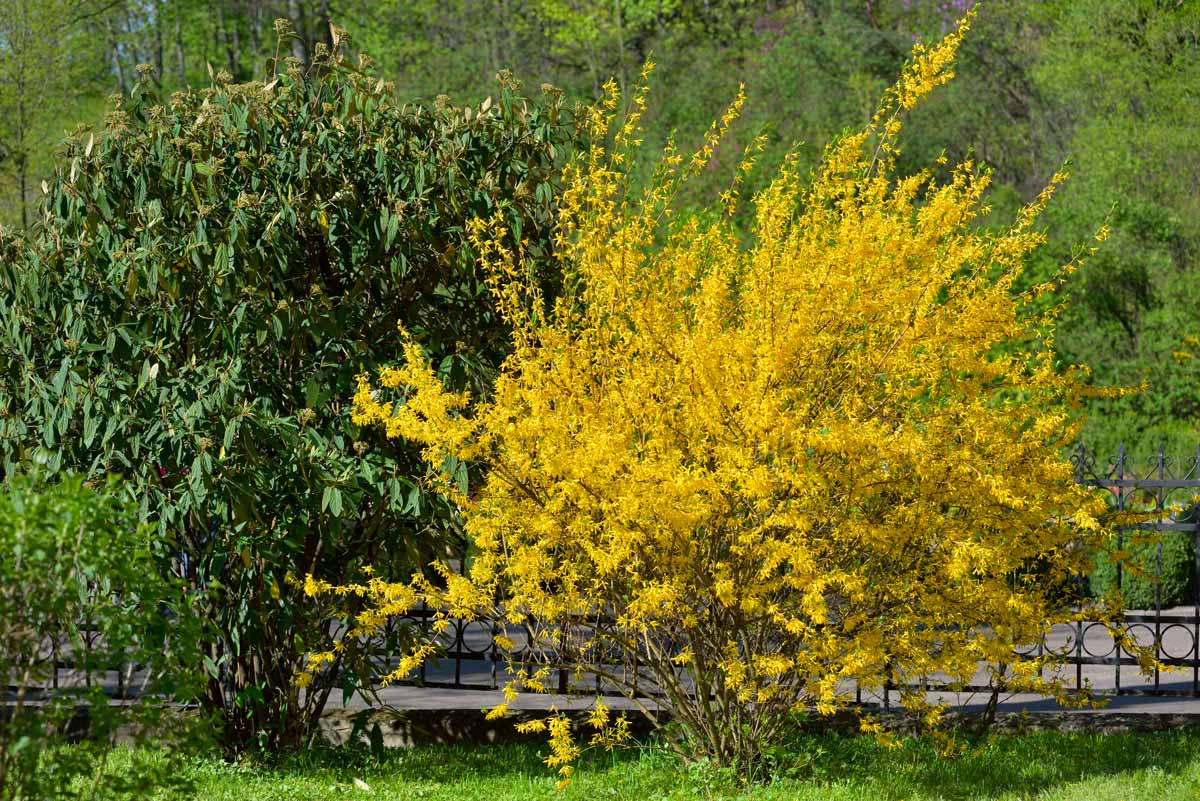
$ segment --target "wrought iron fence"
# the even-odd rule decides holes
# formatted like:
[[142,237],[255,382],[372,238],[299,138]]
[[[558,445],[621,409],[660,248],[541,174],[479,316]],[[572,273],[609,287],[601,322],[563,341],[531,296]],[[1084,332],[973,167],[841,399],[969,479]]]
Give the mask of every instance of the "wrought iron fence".
[[[1187,535],[1191,560],[1187,604],[1166,603],[1161,593],[1163,570],[1163,542],[1149,542],[1156,550],[1145,583],[1154,588],[1154,602],[1147,609],[1126,609],[1120,627],[1129,641],[1151,647],[1159,663],[1148,677],[1141,671],[1138,656],[1126,649],[1105,622],[1084,621],[1054,626],[1045,640],[1021,650],[1020,657],[1053,657],[1044,672],[1055,671],[1069,689],[1099,696],[1143,695],[1200,697],[1200,524],[1194,514],[1179,514],[1193,508],[1193,496],[1200,495],[1200,450],[1186,459],[1173,458],[1161,448],[1147,459],[1134,460],[1121,445],[1116,454],[1102,462],[1081,444],[1071,457],[1076,483],[1107,491],[1116,511],[1143,511],[1151,520],[1117,527],[1117,550],[1123,549],[1136,532],[1180,532]],[[442,640],[441,656],[405,683],[456,689],[495,689],[503,683],[507,660],[492,640],[494,624],[455,621]],[[1119,561],[1115,566],[1115,585],[1124,591],[1131,578]],[[433,613],[417,610],[404,621],[420,627]],[[992,686],[979,683],[955,689],[968,693],[991,692]],[[932,678],[922,689],[945,690],[946,685]],[[559,687],[567,686],[567,670],[560,670]],[[515,655],[519,659],[524,654],[519,646]]]
[[[1076,623],[1058,643],[1042,644],[1039,648],[1053,647],[1075,671],[1076,687],[1082,686],[1085,670],[1099,666],[1111,670],[1111,686],[1100,691],[1112,695],[1151,695],[1200,696],[1200,525],[1196,519],[1194,497],[1200,494],[1200,450],[1183,460],[1166,454],[1161,446],[1152,458],[1140,462],[1130,458],[1122,444],[1115,455],[1102,464],[1081,445],[1072,457],[1077,483],[1107,491],[1116,510],[1147,512],[1150,519],[1117,527],[1116,534],[1118,551],[1140,536],[1135,532],[1155,532],[1159,535],[1147,542],[1154,547],[1152,582],[1154,598],[1150,609],[1126,609],[1122,626],[1127,637],[1143,646],[1151,646],[1159,664],[1183,670],[1165,674],[1157,666],[1150,677],[1141,676],[1138,660],[1097,623]],[[1190,559],[1187,572],[1186,603],[1173,603],[1164,598],[1164,545],[1162,533],[1177,532],[1183,533]],[[1131,578],[1120,561],[1114,567],[1116,585],[1124,591]]]
[[[1149,531],[1154,548],[1151,575],[1141,579],[1154,589],[1154,602],[1145,609],[1127,609],[1120,624],[1126,636],[1144,646],[1150,646],[1161,665],[1177,672],[1155,668],[1150,676],[1141,674],[1138,657],[1128,651],[1103,622],[1085,621],[1055,626],[1046,639],[1022,651],[1024,656],[1054,656],[1052,669],[1075,690],[1101,695],[1144,695],[1200,697],[1200,524],[1195,513],[1179,514],[1179,510],[1194,509],[1193,496],[1200,495],[1200,447],[1193,456],[1180,460],[1166,454],[1162,448],[1148,460],[1135,461],[1121,448],[1103,463],[1081,445],[1071,458],[1078,484],[1108,491],[1113,507],[1119,511],[1141,511],[1148,520],[1117,528],[1117,549]],[[553,664],[553,688],[564,692],[573,682],[572,670],[555,661],[555,648],[535,647],[531,627],[508,627],[504,632],[516,645],[507,654],[496,645],[497,622],[455,620],[444,633],[436,635],[439,653],[402,684],[462,690],[494,690],[505,684],[507,669],[515,663]],[[1153,541],[1154,533],[1181,532],[1187,542],[1189,558],[1187,604],[1167,603],[1161,592],[1164,567],[1163,540]],[[68,654],[55,650],[54,687],[80,682]],[[389,624],[429,633],[434,612],[422,607]],[[375,656],[379,671],[388,672],[399,655],[383,650]],[[116,692],[126,692],[133,674],[111,673]],[[1132,579],[1119,562],[1115,567],[1115,584],[1124,590]],[[619,695],[617,688],[593,678],[589,691]],[[958,689],[967,692],[988,692],[992,687],[979,684]],[[604,657],[577,653],[558,662]],[[946,689],[933,678],[921,688],[931,690]],[[653,695],[652,684],[648,676],[645,691]],[[632,666],[635,685],[639,668]]]

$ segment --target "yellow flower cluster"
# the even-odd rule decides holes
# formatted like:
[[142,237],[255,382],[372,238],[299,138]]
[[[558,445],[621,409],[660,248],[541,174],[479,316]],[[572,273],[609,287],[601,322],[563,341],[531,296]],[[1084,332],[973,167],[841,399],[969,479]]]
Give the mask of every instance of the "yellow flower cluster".
[[[971,162],[903,177],[894,170],[903,112],[948,78],[966,22],[933,48],[920,48],[867,129],[831,144],[818,171],[807,181],[791,159],[760,195],[748,247],[728,221],[671,220],[671,204],[682,182],[706,162],[745,99],[741,94],[689,159],[669,146],[648,189],[636,192],[621,169],[636,148],[643,89],[622,118],[614,85],[589,119],[595,144],[567,170],[558,227],[563,293],[547,304],[522,253],[497,220],[479,224],[471,232],[515,344],[489,401],[476,403],[441,386],[418,345],[406,336],[402,366],[359,381],[354,420],[419,443],[434,467],[448,454],[485,463],[488,477],[477,498],[458,498],[478,554],[471,571],[440,590],[419,582],[408,589],[368,588],[384,614],[419,593],[464,612],[489,608],[497,596],[508,619],[576,629],[580,620],[597,620],[587,635],[638,668],[635,679],[653,687],[696,746],[716,759],[738,762],[775,734],[788,714],[808,705],[826,713],[846,705],[853,685],[869,690],[937,674],[966,684],[982,663],[1015,665],[1014,647],[1038,640],[1063,613],[1047,590],[1081,569],[1099,530],[1100,503],[1075,485],[1061,449],[1075,438],[1080,374],[1057,365],[1050,345],[1055,315],[1013,289],[1025,258],[1043,239],[1033,226],[1052,185],[999,234],[974,227],[989,177]],[[545,721],[564,779],[577,752],[564,717]],[[1008,668],[1013,686],[1038,685],[1037,662]],[[592,721],[605,730],[613,720],[598,706]]]

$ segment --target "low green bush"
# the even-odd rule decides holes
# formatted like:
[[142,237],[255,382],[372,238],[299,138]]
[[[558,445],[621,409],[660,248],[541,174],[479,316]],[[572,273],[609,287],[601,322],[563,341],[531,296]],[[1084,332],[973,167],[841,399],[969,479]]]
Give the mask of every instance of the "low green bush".
[[[0,675],[7,679],[0,711],[0,801],[86,797],[141,798],[151,786],[171,783],[176,775],[175,760],[153,759],[136,771],[106,771],[107,758],[117,739],[174,746],[182,758],[198,729],[164,717],[171,712],[160,699],[165,692],[187,700],[195,684],[173,668],[198,660],[195,619],[179,586],[161,578],[150,550],[150,528],[139,525],[136,508],[116,498],[111,483],[93,491],[76,475],[49,486],[30,476],[11,476],[0,489]],[[79,796],[78,786],[88,787],[92,795]],[[59,671],[58,663],[70,665],[70,671]],[[119,685],[116,702],[110,698]]]
[[[1189,603],[1192,599],[1195,564],[1194,536],[1191,532],[1167,531],[1150,537],[1136,538],[1133,533],[1127,533],[1123,544],[1130,557],[1122,563],[1121,593],[1126,607],[1132,609],[1153,609],[1156,603],[1156,589],[1159,594],[1158,602],[1164,607]],[[1117,563],[1104,553],[1098,555],[1089,579],[1092,595],[1101,596],[1113,590],[1117,584]],[[1161,572],[1157,569],[1158,543],[1162,545]]]

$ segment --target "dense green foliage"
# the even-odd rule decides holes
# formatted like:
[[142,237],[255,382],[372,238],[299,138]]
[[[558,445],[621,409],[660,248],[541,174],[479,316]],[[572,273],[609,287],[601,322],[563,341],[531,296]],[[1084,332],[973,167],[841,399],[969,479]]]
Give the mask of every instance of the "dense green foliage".
[[[1157,600],[1164,608],[1191,602],[1196,560],[1192,532],[1164,532],[1161,536],[1161,563],[1159,555],[1159,538],[1127,546],[1131,556],[1122,564],[1121,591],[1124,604],[1129,609],[1155,609]],[[1090,590],[1094,595],[1103,596],[1117,587],[1116,563],[1105,554],[1097,554],[1096,565],[1089,577]]]
[[1021,735],[1000,735],[986,741],[967,742],[964,753],[947,760],[930,740],[904,740],[897,749],[888,749],[868,737],[805,736],[776,754],[771,783],[743,786],[704,762],[685,767],[660,746],[588,755],[571,786],[559,792],[543,767],[537,745],[431,746],[392,751],[377,759],[364,749],[319,750],[272,765],[233,766],[202,761],[189,771],[198,786],[193,794],[162,794],[161,800],[203,799],[207,801],[338,801],[349,798],[442,801],[566,801],[602,799],[617,801],[986,801],[1016,801],[1035,798],[1044,801],[1155,801],[1193,798],[1200,785],[1200,736],[1192,731],[1104,735],[1045,732]]
[[[1194,533],[1181,531],[1149,532],[1125,532],[1123,544],[1129,555],[1121,564],[1120,590],[1125,607],[1131,609],[1156,609],[1192,603],[1196,571]],[[1117,564],[1107,553],[1098,553],[1094,568],[1089,576],[1089,588],[1094,596],[1103,596],[1117,588]],[[1196,522],[1196,513],[1194,508],[1191,513],[1178,517],[1179,522]]]
[[[6,677],[5,704],[0,710],[0,800],[78,798],[70,789],[73,780],[100,788],[104,798],[142,798],[147,788],[164,780],[183,753],[179,751],[162,766],[159,760],[136,760],[137,770],[106,771],[105,760],[122,726],[140,742],[183,744],[186,727],[177,720],[163,727],[163,703],[153,694],[163,691],[185,701],[193,691],[179,665],[196,664],[196,625],[178,584],[161,579],[151,553],[151,531],[138,523],[137,509],[116,497],[112,483],[94,492],[77,475],[48,486],[28,476],[13,476],[0,489],[0,676]],[[114,686],[119,675],[124,696],[138,700],[110,706],[102,681]],[[82,724],[89,728],[92,738],[71,748],[61,747]],[[56,684],[56,662],[70,663],[72,669],[61,673],[62,685]],[[43,690],[60,686],[48,700]]]
[[294,62],[264,83],[234,84],[225,80],[160,101],[146,83],[109,114],[105,130],[71,139],[28,236],[0,236],[0,387],[0,472],[30,460],[95,475],[116,471],[159,532],[158,558],[200,595],[196,611],[218,631],[205,645],[206,707],[223,712],[227,747],[299,744],[332,691],[353,692],[370,656],[367,642],[347,653],[339,681],[300,691],[291,681],[303,653],[328,648],[335,621],[300,596],[293,578],[310,573],[344,582],[369,562],[384,574],[407,576],[434,553],[444,556],[452,535],[444,503],[424,494],[410,452],[358,438],[344,411],[356,373],[392,356],[397,322],[419,333],[448,381],[480,391],[504,350],[506,334],[494,316],[463,229],[474,217],[502,214],[535,251],[548,245],[557,154],[574,131],[555,91],[536,102],[524,99],[507,80],[481,106],[401,105],[381,79],[345,64],[335,50],[304,69]]
[[[404,97],[450,95],[475,104],[494,92],[494,74],[505,67],[531,82],[547,80],[589,101],[609,75],[625,84],[649,55],[660,62],[647,140],[662,143],[674,131],[702,131],[746,81],[750,98],[745,116],[689,197],[698,202],[724,187],[730,165],[761,128],[772,136],[761,177],[797,142],[802,167],[815,163],[824,145],[843,130],[860,127],[916,39],[931,40],[974,2],[967,0],[744,0],[716,3],[699,0],[260,0],[94,0],[39,2],[0,0],[0,155],[0,220],[15,225],[29,215],[61,134],[76,122],[98,122],[108,92],[127,92],[137,80],[135,65],[147,63],[147,81],[162,92],[207,83],[210,66],[237,81],[269,77],[264,58],[278,51],[271,24],[277,16],[291,20],[283,51],[306,61],[331,40],[330,21],[344,26]],[[1107,219],[1113,232],[1105,247],[1072,279],[1070,303],[1056,343],[1064,359],[1088,364],[1098,385],[1148,385],[1145,393],[1090,402],[1086,441],[1107,453],[1123,440],[1132,451],[1148,452],[1162,440],[1172,452],[1191,453],[1199,437],[1200,329],[1189,298],[1200,275],[1200,114],[1200,3],[1149,0],[992,0],[979,4],[975,30],[959,56],[959,78],[910,121],[901,168],[927,162],[950,143],[950,163],[970,154],[993,172],[995,221],[1005,220],[1066,162],[1073,177],[1049,209],[1050,242],[1032,279],[1048,274]]]
[[1060,348],[1064,358],[1091,366],[1097,385],[1146,385],[1145,391],[1117,399],[1098,400],[1091,405],[1090,440],[1111,452],[1119,440],[1139,455],[1148,455],[1161,441],[1179,455],[1193,455],[1197,444],[1200,391],[1200,318],[1191,299],[1200,274],[1200,117],[1192,112],[1200,99],[1200,5],[1193,3],[1162,4],[1143,0],[1089,0],[1064,6],[1046,36],[1046,54],[1032,74],[1069,133],[1058,145],[1073,174],[1054,213],[1051,239],[1059,243],[1052,255],[1065,260],[1070,244],[1084,239],[1097,220],[1107,215],[1113,232],[1108,242],[1084,268],[1072,285]]

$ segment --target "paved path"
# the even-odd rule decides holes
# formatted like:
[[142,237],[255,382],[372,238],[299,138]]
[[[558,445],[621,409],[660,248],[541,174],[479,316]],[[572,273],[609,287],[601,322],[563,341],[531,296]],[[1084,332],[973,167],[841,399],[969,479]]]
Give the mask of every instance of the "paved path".
[[[1072,688],[1080,683],[1102,693],[1111,693],[1118,685],[1125,690],[1187,692],[1200,687],[1200,671],[1194,668],[1161,672],[1158,677],[1141,675],[1134,665],[1122,665],[1118,671],[1113,665],[1084,665],[1078,668],[1068,665],[1056,669]],[[501,692],[400,686],[383,689],[379,696],[382,704],[400,709],[431,709],[474,710],[494,706],[504,701]],[[1130,624],[1130,635],[1149,646],[1157,635],[1162,643],[1161,653],[1170,657],[1200,660],[1200,625],[1177,622],[1195,612],[1193,606],[1163,610],[1157,621]],[[1115,644],[1106,629],[1098,624],[1084,624],[1082,648],[1077,641],[1079,629],[1072,625],[1055,627],[1045,645],[1061,653],[1108,659],[1116,655]],[[1187,714],[1200,714],[1200,697],[1129,695],[1113,695],[1099,712]],[[1052,699],[1034,695],[1010,695],[1002,698],[999,712],[1039,712],[1066,711]],[[512,707],[524,709],[545,709],[552,704],[561,710],[589,705],[586,699],[523,693]],[[490,662],[465,660],[459,667],[461,682],[486,686],[492,682]],[[977,694],[930,693],[930,698],[967,711],[981,710],[988,698]],[[455,678],[453,662],[448,660],[428,666],[428,680],[448,682]],[[609,699],[613,707],[632,707],[630,703],[621,699]],[[367,704],[356,698],[346,708],[363,709]],[[877,695],[864,695],[864,702],[881,703],[883,699]],[[899,704],[899,694],[892,691],[890,700],[893,706]],[[975,683],[986,684],[987,677],[980,674]],[[503,682],[502,669],[498,678]]]
[[[475,711],[497,705],[504,700],[500,690],[468,690],[427,687],[397,686],[380,690],[377,703],[354,697],[343,708],[355,710],[378,706],[402,709]],[[1200,664],[1200,625],[1181,622],[1188,616],[1196,617],[1193,606],[1164,610],[1156,619],[1131,624],[1131,636],[1150,645],[1156,636],[1162,641],[1161,653]],[[1107,659],[1115,655],[1115,644],[1106,630],[1098,624],[1084,624],[1082,648],[1077,641],[1077,626],[1057,626],[1047,641],[1047,646],[1062,653]],[[1108,705],[1099,712],[1190,714],[1200,714],[1200,697],[1126,695],[1109,697]],[[1200,687],[1200,672],[1195,668],[1162,672],[1157,679],[1140,675],[1135,665],[1120,666],[1119,686],[1124,689],[1188,692]],[[493,684],[491,661],[465,660],[456,669],[453,660],[444,659],[427,667],[427,680],[448,683],[456,680],[479,687]],[[1078,681],[1100,692],[1111,692],[1118,684],[1118,674],[1113,665],[1085,665],[1081,667],[1065,666],[1058,668],[1071,687]],[[1032,695],[1013,695],[1002,698],[1000,712],[1040,712],[1063,711],[1053,699]],[[520,695],[513,708],[539,710],[553,705],[562,710],[589,706],[589,699],[530,694]],[[968,711],[982,709],[988,699],[982,695],[931,693],[931,699]],[[491,634],[483,629],[472,631],[467,645],[482,657],[488,650]],[[608,703],[617,708],[634,706],[624,699],[612,698]],[[863,702],[882,703],[882,697],[864,695]],[[115,687],[115,673],[104,677],[103,684]],[[899,694],[891,693],[891,705],[899,706]],[[979,675],[974,683],[986,685],[986,676]],[[505,675],[500,664],[498,678],[502,684]],[[330,707],[342,708],[340,701]],[[1154,613],[1132,613],[1150,616]]]
[[[1112,696],[1107,706],[1098,710],[1072,710],[1061,707],[1052,699],[1034,695],[1014,694],[1001,699],[998,709],[1000,713],[1072,711],[1078,714],[1111,713],[1200,714],[1200,697],[1156,696]],[[495,706],[504,701],[501,691],[467,690],[422,687],[394,686],[381,690],[379,696],[383,705],[397,709],[474,711]],[[589,698],[524,693],[511,705],[513,709],[543,710],[552,705],[561,710],[587,708],[591,703]],[[988,698],[979,694],[929,693],[930,700],[945,702],[953,708],[968,712],[982,711]],[[1191,689],[1191,681],[1171,681],[1165,676],[1159,685],[1163,689]],[[606,703],[615,708],[632,708],[633,704],[622,698],[606,698]],[[362,709],[372,706],[361,699],[353,699],[345,707],[349,709]],[[882,698],[877,695],[864,694],[864,703],[881,704]],[[893,691],[891,695],[891,705],[899,707],[899,694]]]

